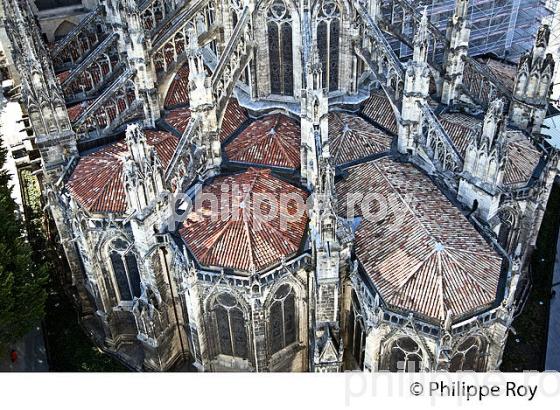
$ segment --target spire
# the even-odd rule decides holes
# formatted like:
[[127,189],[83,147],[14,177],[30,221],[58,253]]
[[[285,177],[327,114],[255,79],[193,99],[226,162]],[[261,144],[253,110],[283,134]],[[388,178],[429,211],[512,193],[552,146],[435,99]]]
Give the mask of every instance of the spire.
[[528,130],[530,132],[539,132],[548,108],[549,96],[553,79],[555,64],[552,54],[547,52],[550,35],[550,27],[547,25],[542,25],[538,31],[534,45],[532,49],[522,56],[519,62],[514,85],[514,98],[510,115],[511,121],[519,128]]
[[543,57],[548,47],[551,33],[550,26],[546,24],[540,26],[536,36],[535,44],[533,50],[533,57],[534,59]]
[[427,57],[429,44],[428,41],[429,41],[428,18],[427,7],[424,7],[417,31],[414,38],[414,49],[413,60],[417,62],[427,62]]
[[481,129],[477,134],[472,136],[466,152],[459,188],[458,198],[468,207],[474,207],[474,201],[478,203],[477,212],[485,221],[494,216],[498,209],[501,193],[500,188],[503,178],[507,152],[506,147],[506,139],[507,135],[504,114],[504,100],[496,99],[489,104]]
[[416,143],[421,132],[421,127],[423,115],[421,105],[426,103],[429,92],[430,74],[429,67],[427,63],[428,43],[429,38],[427,8],[425,8],[422,15],[414,40],[414,54],[413,59],[407,62],[402,103],[401,116],[399,124],[398,137],[398,151],[402,154],[414,154],[416,149]]
[[442,103],[449,105],[458,98],[458,92],[463,80],[464,62],[464,58],[468,53],[470,34],[470,23],[468,19],[469,0],[456,0],[454,15],[449,21],[446,34],[447,41],[449,42],[449,48],[445,50],[443,67],[445,71],[441,97]]
[[156,153],[154,148],[148,145],[145,134],[138,124],[132,124],[127,127],[125,140],[127,145],[128,150],[123,169],[123,174],[125,190],[128,205],[130,210],[134,210],[142,211],[155,200],[164,189],[161,163]]
[[307,69],[307,86],[308,90],[319,91],[323,89],[323,79],[322,64],[319,55],[317,47],[313,44],[311,51]]
[[67,112],[62,92],[54,74],[53,68],[38,31],[28,0],[6,0],[4,3],[7,31],[10,41],[15,65],[21,78],[22,88],[22,98],[31,122],[36,138],[36,143],[40,151],[47,177],[57,180],[64,166],[72,156],[77,155],[76,139]]
[[189,77],[194,79],[199,76],[203,76],[206,77],[206,71],[205,73],[202,51],[199,45],[197,29],[194,27],[190,27],[188,30],[188,37],[189,39],[187,56],[188,54],[189,73]]
[[219,138],[219,133],[218,118],[216,110],[217,103],[213,91],[211,79],[205,68],[202,50],[199,44],[198,37],[198,33],[195,27],[191,27],[188,31],[189,41],[187,51],[189,70],[189,100],[191,110],[195,116],[200,118],[202,140],[201,145],[206,149],[206,170],[212,172],[218,168],[221,164],[222,159],[221,154],[221,142]]
[[495,143],[499,140],[500,135],[503,135],[504,127],[504,102],[501,98],[492,101],[489,106],[485,115],[482,131],[481,138],[484,143],[490,147],[493,147]]
[[302,91],[301,106],[301,159],[302,167],[301,172],[302,180],[311,190],[316,185],[319,174],[319,158],[322,153],[324,144],[328,143],[328,109],[329,103],[327,90],[323,87],[322,64],[317,49],[314,45],[310,52],[310,58],[305,68],[306,84],[306,89]]
[[454,14],[453,19],[457,19],[468,20],[468,16],[469,4],[470,0],[456,0],[455,5],[455,10]]

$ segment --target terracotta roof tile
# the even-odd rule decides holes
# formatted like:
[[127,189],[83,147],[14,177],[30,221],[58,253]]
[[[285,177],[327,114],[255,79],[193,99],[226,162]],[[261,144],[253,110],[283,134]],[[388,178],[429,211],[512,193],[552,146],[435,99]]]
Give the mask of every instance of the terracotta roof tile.
[[508,135],[507,156],[503,182],[506,185],[514,185],[521,184],[525,185],[531,177],[540,160],[541,154],[525,136],[523,133],[516,131],[509,131]]
[[369,123],[360,117],[346,113],[337,112],[329,113],[329,137],[331,153],[336,165],[347,163],[375,154],[391,150],[390,149],[392,137]]
[[81,115],[88,105],[87,101],[82,102],[84,103],[80,103],[72,106],[67,109],[68,115],[71,122],[73,122]]
[[[541,156],[540,152],[534,146],[521,132],[509,129],[507,132],[507,157],[503,184],[510,185],[526,184],[529,180],[538,164]],[[449,114],[447,113],[440,116],[440,122],[452,140],[462,157],[464,158],[471,139],[475,137],[479,131],[482,124],[481,120],[464,114],[456,113]]]
[[454,317],[471,314],[492,304],[496,298],[501,273],[502,259],[427,177],[410,164],[402,164],[385,157],[375,161],[350,168],[348,177],[337,184],[340,214],[347,215],[344,206],[350,193],[376,194],[386,198],[389,210],[386,215],[362,220],[356,231],[356,255],[383,299],[390,306],[407,311],[413,311],[438,321],[445,319],[448,309]]
[[450,137],[459,153],[464,158],[471,139],[475,137],[479,131],[479,127],[481,126],[481,122],[479,119],[460,113],[447,113],[440,115],[439,120],[443,127]]
[[[213,210],[209,200],[204,200],[198,209],[190,213],[180,232],[186,243],[197,259],[203,266],[228,268],[248,272],[253,268],[260,271],[280,262],[282,258],[295,255],[298,251],[307,227],[307,215],[294,217],[283,227],[279,216],[271,219],[259,217],[260,212],[255,212],[255,202],[259,194],[267,194],[279,202],[281,194],[292,194],[301,195],[303,201],[307,200],[307,192],[273,176],[269,170],[258,170],[251,168],[244,173],[218,177],[202,188],[198,195],[215,195],[218,208]],[[288,214],[294,216],[295,212],[291,207]],[[228,187],[227,193],[222,192],[223,185]],[[263,206],[262,214],[268,213]]]
[[179,105],[187,105],[188,107],[189,101],[188,82],[189,70],[188,65],[185,64],[178,70],[176,74],[174,79],[171,84],[166,97],[164,105],[167,107],[171,107]]
[[363,114],[386,129],[396,134],[398,131],[395,115],[390,102],[382,90],[380,90],[372,93],[369,99],[365,101],[364,105],[362,109]]
[[486,65],[502,82],[510,91],[513,91],[517,70],[517,66],[513,64],[502,61],[489,57],[486,57],[478,59],[481,63]]
[[[126,209],[126,199],[122,177],[123,162],[127,153],[127,146],[123,140],[103,147],[97,151],[80,159],[67,184],[69,190],[77,202],[90,212],[103,212],[124,213]],[[148,144],[154,146],[164,168],[167,166],[176,148],[178,140],[174,135],[161,131],[149,131],[145,131]]]
[[174,128],[181,134],[185,131],[187,127],[191,117],[191,112],[189,108],[176,108],[178,109],[171,110],[167,116],[165,117],[165,121]]
[[61,72],[56,75],[57,78],[60,84],[61,84],[68,78],[70,74],[70,70],[66,70],[66,71]]
[[266,165],[298,169],[300,165],[300,145],[301,131],[297,122],[282,114],[277,114],[262,118],[254,122],[250,125],[226,147],[225,152],[230,160],[240,162]]
[[244,109],[240,107],[236,99],[234,98],[230,98],[226,110],[222,123],[220,133],[220,139],[223,143],[237,128],[242,125],[242,123],[248,119],[247,115]]

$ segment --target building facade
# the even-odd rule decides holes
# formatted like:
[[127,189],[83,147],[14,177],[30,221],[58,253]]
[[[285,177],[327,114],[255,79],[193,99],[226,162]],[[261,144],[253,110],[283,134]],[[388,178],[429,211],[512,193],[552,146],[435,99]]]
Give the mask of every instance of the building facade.
[[[44,194],[70,269],[68,280],[82,306],[83,320],[104,347],[136,369],[164,371],[192,362],[199,371],[307,371],[328,372],[358,369],[373,371],[498,370],[511,323],[526,299],[529,263],[557,167],[558,154],[538,132],[546,115],[555,61],[547,50],[551,31],[544,25],[517,67],[496,60],[470,57],[469,0],[457,0],[445,34],[429,22],[427,13],[411,12],[409,31],[390,37],[383,1],[203,0],[103,0],[63,39],[45,46],[33,10],[27,0],[6,0],[3,5],[13,58],[21,79],[21,101],[35,134],[35,144],[42,158],[41,177]],[[412,49],[412,58],[402,61],[391,45],[399,40]],[[392,7],[410,13],[409,3],[394,0]]]

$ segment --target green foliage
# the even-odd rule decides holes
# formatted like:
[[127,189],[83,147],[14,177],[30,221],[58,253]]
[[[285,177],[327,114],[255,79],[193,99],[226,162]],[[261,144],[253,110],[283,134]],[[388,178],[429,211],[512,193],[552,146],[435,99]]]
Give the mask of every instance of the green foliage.
[[[31,246],[26,240],[22,222],[17,215],[18,207],[11,196],[12,190],[9,184],[11,176],[4,170],[0,170],[0,351],[9,347],[9,345],[22,337],[43,319],[46,296],[45,286],[47,279],[46,267],[34,260]],[[4,148],[0,146],[0,169],[5,165],[7,152]]]
[[47,314],[45,319],[50,370],[57,372],[124,372],[129,370],[93,345],[91,341],[79,325],[77,312],[62,290],[57,291],[57,284],[51,280],[49,296],[47,303]]
[[87,337],[80,325],[80,321],[76,310],[61,284],[60,278],[67,276],[68,267],[60,257],[54,241],[47,238],[45,226],[48,222],[42,209],[41,194],[37,179],[28,169],[20,170],[20,177],[26,217],[26,225],[29,241],[33,250],[32,256],[34,261],[44,267],[48,272],[48,296],[46,302],[46,313],[44,321],[44,328],[46,335],[46,344],[49,355],[49,367],[51,371],[70,371],[74,372],[87,371],[106,372],[127,371],[127,369],[93,345],[91,340]]

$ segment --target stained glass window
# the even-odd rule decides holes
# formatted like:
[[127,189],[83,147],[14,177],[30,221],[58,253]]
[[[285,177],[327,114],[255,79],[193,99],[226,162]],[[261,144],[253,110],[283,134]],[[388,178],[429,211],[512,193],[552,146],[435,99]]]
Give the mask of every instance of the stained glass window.
[[452,372],[463,371],[483,371],[483,362],[481,354],[482,348],[482,344],[478,337],[469,337],[460,344],[452,357],[449,370]]
[[216,323],[218,349],[217,353],[232,356],[248,359],[248,341],[243,312],[239,306],[237,300],[230,294],[225,293],[219,295],[214,303],[213,310]]
[[271,304],[269,312],[270,317],[269,326],[269,335],[271,348],[271,352],[275,353],[296,342],[297,336],[297,326],[295,306],[295,295],[291,286],[284,284],[274,293],[274,302]]
[[359,368],[363,367],[365,341],[365,335],[362,324],[360,305],[354,292],[352,292],[352,303],[350,309],[348,321],[348,333],[349,337],[348,344]]
[[338,89],[339,85],[339,74],[340,32],[340,12],[337,3],[333,0],[324,0],[321,6],[318,17],[319,23],[317,29],[317,45],[323,68],[323,77],[325,82],[328,82],[328,87],[329,91],[334,91]]
[[389,353],[390,355],[389,370],[392,372],[418,372],[421,368],[422,358],[423,354],[418,344],[410,337],[403,337],[393,342]]
[[293,60],[291,15],[282,0],[275,0],[270,7],[268,13],[268,41],[269,63],[271,90],[271,94],[292,96],[294,91],[293,70]]
[[134,297],[141,297],[140,275],[137,260],[135,255],[132,251],[130,246],[123,239],[115,239],[110,246],[110,257],[113,273],[120,297],[120,301],[132,301]]
[[270,75],[271,89],[271,94],[281,94],[280,66],[280,62],[279,47],[278,25],[274,22],[268,22],[269,56]]

